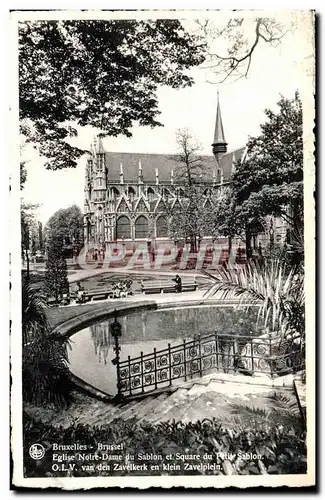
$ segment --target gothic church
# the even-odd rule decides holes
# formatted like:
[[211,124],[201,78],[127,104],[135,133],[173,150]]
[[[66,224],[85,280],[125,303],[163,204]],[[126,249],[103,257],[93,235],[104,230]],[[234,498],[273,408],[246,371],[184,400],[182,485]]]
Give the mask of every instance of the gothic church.
[[[123,242],[128,248],[141,241],[170,241],[168,212],[167,208],[175,210],[184,202],[185,189],[183,184],[175,180],[175,172],[180,164],[176,155],[135,153],[112,153],[104,150],[101,138],[96,137],[87,161],[85,175],[84,230],[84,242],[98,249],[105,249],[110,242]],[[212,155],[202,157],[204,175],[201,184],[204,203],[210,203],[210,197],[228,184],[235,162],[245,156],[245,147],[228,153],[218,98],[214,138],[212,146]]]

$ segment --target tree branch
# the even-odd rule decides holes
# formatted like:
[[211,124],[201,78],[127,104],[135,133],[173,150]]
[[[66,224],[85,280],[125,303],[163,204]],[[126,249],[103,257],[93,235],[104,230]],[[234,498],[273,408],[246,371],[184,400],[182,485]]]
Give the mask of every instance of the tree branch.
[[[272,46],[275,42],[279,43],[284,36],[291,30],[285,30],[282,25],[276,24],[274,20],[270,20],[259,18],[255,21],[254,40],[244,54],[239,55],[241,47],[245,46],[247,39],[243,39],[241,35],[236,38],[232,31],[242,27],[242,23],[229,24],[222,30],[217,32],[217,36],[226,36],[227,32],[229,37],[233,37],[232,45],[228,50],[228,55],[226,56],[213,52],[209,52],[210,62],[202,68],[206,69],[212,69],[218,74],[224,74],[224,76],[217,81],[213,82],[209,79],[207,83],[213,83],[222,84],[232,76],[237,76],[236,81],[241,78],[247,78],[251,67],[252,57],[261,39]],[[204,32],[208,31],[205,25]]]

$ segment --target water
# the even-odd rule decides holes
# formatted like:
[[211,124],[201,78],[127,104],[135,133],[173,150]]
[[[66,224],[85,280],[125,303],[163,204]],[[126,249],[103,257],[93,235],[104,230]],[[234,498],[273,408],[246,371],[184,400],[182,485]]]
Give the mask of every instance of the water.
[[[154,347],[158,350],[166,348],[168,344],[174,345],[180,343],[185,339],[191,339],[198,334],[205,335],[218,331],[223,334],[251,334],[256,335],[261,332],[256,326],[256,311],[252,310],[248,312],[228,307],[195,306],[197,307],[179,308],[154,311],[141,311],[119,318],[122,328],[122,336],[120,340],[121,349],[120,356],[121,360],[125,360],[129,354],[131,358],[140,355],[141,350],[144,354],[152,352]],[[78,332],[71,337],[72,349],[69,353],[70,367],[71,371],[86,382],[101,390],[110,394],[116,394],[116,368],[111,362],[115,355],[113,348],[114,341],[109,330],[109,325],[114,320],[107,320],[91,326]]]

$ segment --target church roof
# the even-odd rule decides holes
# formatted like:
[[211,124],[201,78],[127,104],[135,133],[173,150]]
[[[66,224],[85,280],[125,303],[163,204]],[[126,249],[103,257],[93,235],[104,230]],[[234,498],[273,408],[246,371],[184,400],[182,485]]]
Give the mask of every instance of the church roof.
[[[123,165],[124,182],[137,182],[138,175],[139,161],[141,161],[143,180],[145,182],[150,182],[154,184],[156,181],[156,169],[158,169],[159,183],[170,182],[172,169],[174,171],[174,175],[181,164],[177,159],[177,155],[138,153],[105,152],[106,164],[108,171],[108,177],[109,181],[119,181],[120,175],[120,163]],[[242,156],[244,148],[241,148],[235,151],[224,154],[220,161],[220,165],[223,171],[224,181],[228,180],[231,174],[233,158],[236,160]],[[205,173],[203,180],[208,181],[213,181],[213,172],[218,166],[214,156],[212,155],[201,155]]]

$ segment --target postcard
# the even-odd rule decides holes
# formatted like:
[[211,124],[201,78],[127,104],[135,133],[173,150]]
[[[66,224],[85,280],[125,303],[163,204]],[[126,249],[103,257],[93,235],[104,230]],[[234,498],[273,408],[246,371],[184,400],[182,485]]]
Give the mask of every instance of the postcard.
[[315,485],[315,136],[315,12],[306,10],[110,10],[41,10],[10,12],[10,136],[12,141],[10,174],[11,424],[12,488],[83,490],[102,488],[212,488],[272,486],[308,487]]

